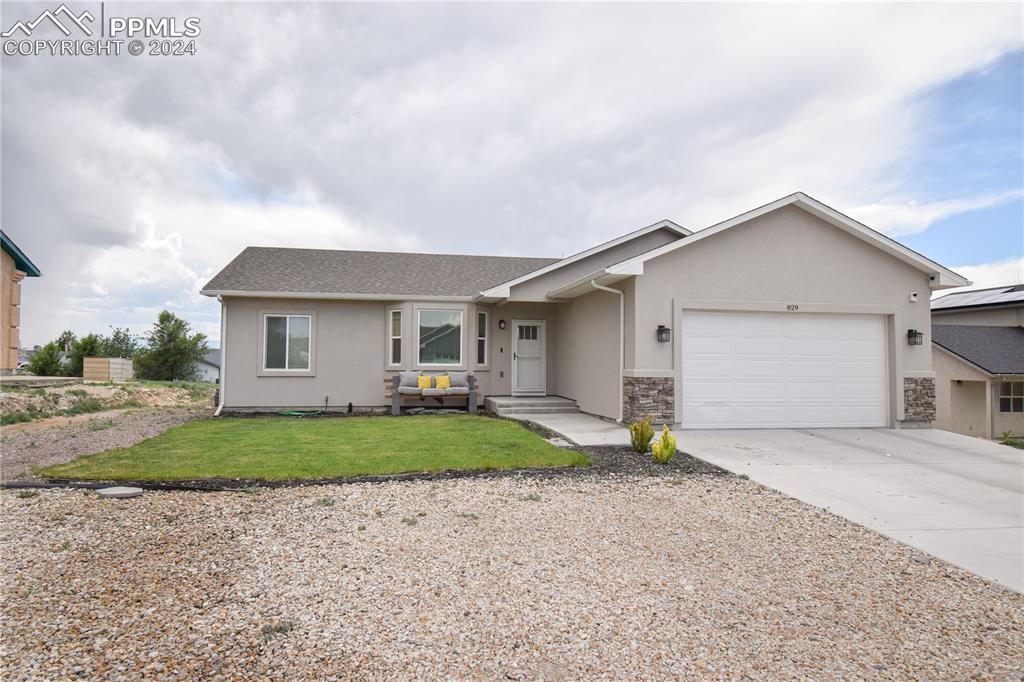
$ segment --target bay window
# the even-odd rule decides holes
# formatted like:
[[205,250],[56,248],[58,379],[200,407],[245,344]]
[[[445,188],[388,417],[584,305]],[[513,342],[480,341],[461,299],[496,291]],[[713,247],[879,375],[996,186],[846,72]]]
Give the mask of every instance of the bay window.
[[476,341],[476,348],[477,356],[476,361],[477,365],[482,367],[487,365],[487,330],[488,314],[485,312],[477,312],[477,318]]
[[461,366],[463,313],[459,310],[434,310],[422,309],[418,311],[417,327],[418,361],[420,365]]
[[389,334],[388,361],[390,365],[395,366],[401,365],[402,361],[402,310],[391,310],[389,316]]

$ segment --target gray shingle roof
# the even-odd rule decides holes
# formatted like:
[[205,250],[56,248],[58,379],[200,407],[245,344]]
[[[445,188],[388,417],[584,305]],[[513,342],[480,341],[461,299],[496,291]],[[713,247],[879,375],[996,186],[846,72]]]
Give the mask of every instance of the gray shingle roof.
[[950,293],[935,299],[931,303],[931,310],[940,310],[950,308],[956,308],[1013,304],[1018,303],[1024,303],[1024,285],[1008,285],[999,287]]
[[220,349],[209,349],[204,355],[204,362],[215,367],[220,367]]
[[224,291],[416,296],[473,296],[482,290],[553,263],[559,259],[381,252],[259,247],[247,247],[204,287],[204,291]]
[[971,326],[967,325],[932,325],[932,339],[938,345],[965,359],[992,374],[1024,375],[1024,327]]

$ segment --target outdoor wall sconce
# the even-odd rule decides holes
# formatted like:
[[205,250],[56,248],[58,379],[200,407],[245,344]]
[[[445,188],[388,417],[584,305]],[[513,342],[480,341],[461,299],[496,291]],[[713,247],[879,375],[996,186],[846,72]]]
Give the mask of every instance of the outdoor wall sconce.
[[658,325],[656,332],[658,342],[669,342],[671,339],[671,329],[663,325]]
[[923,332],[913,329],[909,329],[907,333],[908,345],[923,345]]
[[504,330],[506,327],[506,322],[504,319],[500,319],[498,324],[499,328],[499,329]]

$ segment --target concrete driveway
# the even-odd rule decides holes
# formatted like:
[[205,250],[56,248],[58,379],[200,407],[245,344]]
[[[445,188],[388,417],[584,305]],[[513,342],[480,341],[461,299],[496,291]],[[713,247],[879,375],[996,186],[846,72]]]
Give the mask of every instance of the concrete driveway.
[[813,504],[1020,592],[1024,592],[1024,450],[937,430],[841,429],[804,430],[710,430],[675,432],[681,448],[693,455],[809,503]]

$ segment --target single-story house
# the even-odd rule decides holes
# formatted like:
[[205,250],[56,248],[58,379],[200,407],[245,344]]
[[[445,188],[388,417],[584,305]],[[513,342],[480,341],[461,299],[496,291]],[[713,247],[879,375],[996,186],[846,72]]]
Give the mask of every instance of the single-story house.
[[205,353],[203,357],[197,364],[197,380],[207,382],[217,382],[220,374],[220,349],[210,349]]
[[41,277],[41,271],[4,231],[0,231],[0,286],[0,351],[0,375],[14,374],[19,365],[19,355],[21,308],[21,282],[25,277]]
[[994,438],[1005,432],[1024,435],[1024,285],[1007,285],[980,290],[950,293],[932,301],[932,361],[936,376],[936,428],[986,438]]
[[927,426],[935,418],[934,385],[929,337],[931,291],[970,284],[963,277],[799,191],[695,233],[666,219],[563,259],[527,258],[247,247],[201,290],[221,301],[221,411],[345,407],[377,409],[387,405],[385,387],[397,371],[472,371],[484,396],[561,396],[575,401],[583,412],[626,421],[645,416],[686,428]]

